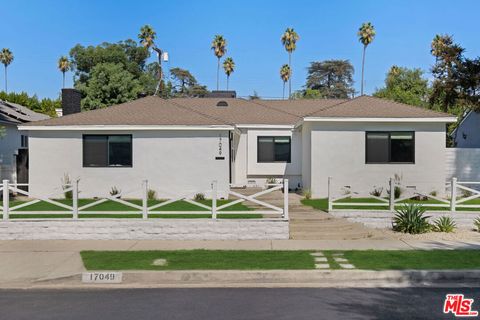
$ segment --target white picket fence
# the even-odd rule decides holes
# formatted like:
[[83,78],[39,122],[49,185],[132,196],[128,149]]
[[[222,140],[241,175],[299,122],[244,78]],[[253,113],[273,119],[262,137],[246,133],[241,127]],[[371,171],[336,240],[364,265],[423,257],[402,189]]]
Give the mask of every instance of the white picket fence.
[[[121,198],[139,189],[138,188],[127,192],[99,197],[95,201],[79,206],[79,180],[61,187],[48,196],[44,197],[33,195],[29,192],[21,189],[21,187],[28,187],[28,184],[9,183],[9,180],[4,180],[0,187],[3,195],[1,211],[4,220],[10,220],[10,214],[39,215],[60,215],[71,214],[73,219],[79,219],[79,215],[104,215],[141,214],[143,219],[148,219],[152,214],[171,215],[211,215],[211,219],[218,219],[220,215],[261,215],[263,218],[289,220],[288,205],[288,179],[284,179],[281,183],[268,184],[266,189],[251,195],[244,195],[229,189],[221,192],[238,198],[219,206],[218,199],[217,181],[212,181],[210,190],[188,192],[180,196],[175,196],[152,205],[148,204],[148,197],[149,185],[147,180],[143,181],[141,188],[141,206]],[[131,209],[128,211],[99,211],[86,210],[111,200],[121,204]],[[198,207],[199,211],[165,211],[160,208],[179,201],[183,201]],[[257,198],[275,191],[283,191],[283,207],[274,205]],[[19,210],[43,201],[66,210],[33,211]],[[262,207],[262,210],[245,210],[235,211],[226,209],[242,202],[250,202]],[[21,204],[10,206],[10,192],[25,195],[29,199]],[[211,206],[194,200],[196,193],[211,194]],[[72,205],[67,204],[57,201],[67,192],[72,192]]]
[[[372,194],[372,190],[353,190],[355,189],[344,190],[344,194],[339,196],[334,194],[333,185],[333,177],[328,177],[328,211],[332,211],[334,206],[348,206],[353,207],[357,206],[366,207],[388,207],[388,211],[394,211],[396,206],[403,204],[405,200],[411,199],[417,197],[436,200],[439,203],[421,203],[423,207],[430,208],[443,208],[447,211],[455,212],[459,208],[472,208],[470,209],[480,208],[480,204],[464,204],[469,201],[480,198],[480,191],[470,186],[480,186],[480,182],[472,181],[457,181],[457,178],[453,178],[445,184],[445,191],[448,196],[444,198],[438,196],[421,190],[409,188],[407,184],[397,181],[393,178],[389,179],[387,192],[388,198],[377,196]],[[370,198],[378,200],[378,202],[372,203],[359,201],[355,203],[354,198]],[[395,187],[400,187],[405,195],[395,199]],[[351,199],[354,201],[342,202],[338,202],[343,199]],[[470,195],[465,195],[467,193]]]

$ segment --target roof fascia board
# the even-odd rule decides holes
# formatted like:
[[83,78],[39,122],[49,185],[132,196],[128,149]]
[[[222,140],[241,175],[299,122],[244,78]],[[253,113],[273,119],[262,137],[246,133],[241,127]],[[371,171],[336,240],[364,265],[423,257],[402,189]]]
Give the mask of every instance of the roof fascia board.
[[294,125],[282,125],[260,124],[238,124],[234,126],[238,128],[251,129],[292,129],[296,126]]
[[306,117],[303,121],[320,122],[424,122],[449,123],[458,121],[456,117],[443,117],[421,118],[368,118],[346,117]]
[[120,130],[125,131],[132,130],[136,131],[149,130],[217,130],[232,130],[235,128],[232,126],[203,126],[173,125],[104,125],[79,125],[63,126],[59,125],[53,126],[45,126],[37,125],[39,126],[29,125],[30,126],[19,125],[18,128],[19,130],[42,131],[80,131],[89,130],[91,131],[96,130],[100,131],[107,130],[111,131]]

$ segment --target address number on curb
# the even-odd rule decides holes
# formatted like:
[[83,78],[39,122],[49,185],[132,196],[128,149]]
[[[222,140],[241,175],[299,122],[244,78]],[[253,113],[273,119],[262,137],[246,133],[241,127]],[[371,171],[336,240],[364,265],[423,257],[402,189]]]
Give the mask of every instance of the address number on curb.
[[102,284],[111,283],[120,283],[122,282],[123,274],[120,272],[86,272],[82,274],[82,282],[85,283],[98,283]]

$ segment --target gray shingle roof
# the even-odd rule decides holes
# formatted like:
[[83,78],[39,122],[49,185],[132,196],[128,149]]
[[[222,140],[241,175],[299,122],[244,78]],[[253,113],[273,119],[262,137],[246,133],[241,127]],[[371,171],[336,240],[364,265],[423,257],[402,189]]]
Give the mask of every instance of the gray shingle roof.
[[[364,96],[349,100],[337,99],[295,100],[250,100],[230,98],[178,98],[166,100],[158,97],[150,96],[126,103],[102,109],[84,112],[41,121],[29,125],[57,126],[84,125],[231,125],[246,124],[269,125],[294,125],[305,117],[366,117],[389,118],[451,118],[451,115],[368,96]],[[229,106],[217,106],[219,101],[223,101]]]
[[18,104],[0,100],[0,121],[15,124],[25,123],[27,122],[43,120],[49,118],[48,116],[40,113],[37,113],[23,106]]

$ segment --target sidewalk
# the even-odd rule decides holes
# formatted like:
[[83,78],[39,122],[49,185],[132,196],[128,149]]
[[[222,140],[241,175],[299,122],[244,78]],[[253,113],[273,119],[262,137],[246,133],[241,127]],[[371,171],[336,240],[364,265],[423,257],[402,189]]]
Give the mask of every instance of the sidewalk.
[[90,241],[70,240],[39,240],[33,241],[22,240],[0,241],[0,287],[13,286],[24,287],[36,282],[54,279],[74,277],[85,271],[79,252],[83,250],[174,250],[189,249],[232,250],[365,250],[369,249],[380,250],[447,249],[475,249],[480,250],[480,242],[424,241],[378,240],[256,240],[234,241],[175,241],[143,240],[139,241],[127,240],[95,240]]

